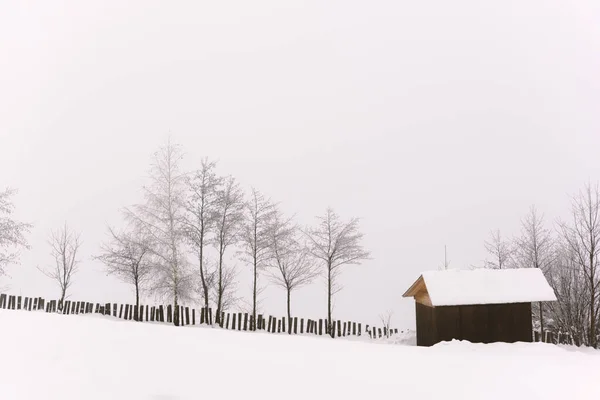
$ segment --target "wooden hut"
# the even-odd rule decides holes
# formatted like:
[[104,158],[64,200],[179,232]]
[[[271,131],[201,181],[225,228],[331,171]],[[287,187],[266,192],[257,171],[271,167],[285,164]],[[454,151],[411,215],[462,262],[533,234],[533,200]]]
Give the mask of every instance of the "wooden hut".
[[416,309],[417,346],[430,346],[442,341],[463,340],[478,343],[532,341],[532,319],[531,306],[532,302],[556,301],[554,292],[539,268],[494,270],[489,269],[469,270],[451,270],[424,272],[402,296],[415,298]]

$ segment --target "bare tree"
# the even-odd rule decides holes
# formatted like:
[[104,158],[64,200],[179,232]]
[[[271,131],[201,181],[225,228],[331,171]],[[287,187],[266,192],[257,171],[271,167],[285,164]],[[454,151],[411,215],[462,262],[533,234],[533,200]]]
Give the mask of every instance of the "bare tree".
[[224,284],[224,259],[227,248],[236,243],[239,239],[240,230],[243,222],[244,200],[243,193],[239,185],[231,175],[225,181],[223,185],[218,191],[215,210],[216,228],[216,234],[213,243],[218,252],[219,257],[218,260],[216,286],[217,290],[216,294],[217,298],[217,315],[216,322],[220,323],[221,314],[223,307],[223,300],[226,286]]
[[269,231],[276,209],[274,204],[268,199],[254,188],[252,188],[250,200],[245,204],[245,217],[240,237],[242,246],[242,252],[243,260],[252,266],[253,285],[252,286],[252,324],[251,329],[255,329],[257,306],[257,299],[259,291],[258,284],[258,278],[259,272],[265,268],[267,259],[269,258]]
[[14,210],[14,205],[11,198],[17,191],[8,188],[0,193],[0,276],[7,274],[5,269],[9,264],[17,262],[19,255],[18,248],[29,248],[25,235],[31,230],[32,225],[16,221],[12,217]]
[[292,224],[291,220],[284,220],[279,212],[273,218],[268,231],[268,264],[274,272],[270,274],[272,280],[274,284],[286,290],[287,306],[287,313],[288,319],[291,318],[291,295],[293,291],[312,282],[318,275],[317,269],[308,248],[302,243],[299,240],[300,231],[296,225]]
[[186,237],[196,252],[198,257],[199,269],[199,291],[203,299],[205,308],[209,308],[209,294],[214,283],[215,274],[214,270],[210,269],[205,257],[205,248],[209,240],[209,235],[214,233],[215,227],[216,205],[218,192],[222,179],[218,177],[214,171],[217,163],[202,159],[201,169],[186,178],[186,185],[188,190],[187,199],[185,203],[187,212],[186,218],[184,220]]
[[[183,223],[184,219],[184,204],[185,176],[180,170],[179,165],[183,155],[179,146],[171,143],[170,138],[166,145],[160,148],[154,155],[150,171],[151,184],[144,188],[145,203],[137,205],[132,209],[125,210],[129,220],[135,224],[143,235],[149,237],[153,244],[152,253],[156,260],[152,285],[153,292],[159,297],[172,300],[176,310],[181,301],[189,298],[192,288],[191,276],[187,269],[187,261],[182,249],[185,231]],[[175,312],[174,324],[179,326],[179,315]]]
[[485,249],[491,257],[491,260],[485,260],[484,264],[486,268],[495,269],[502,269],[509,268],[509,266],[515,250],[511,242],[504,239],[501,235],[500,230],[497,229],[490,232],[490,238],[484,242]]
[[221,313],[225,312],[235,306],[239,303],[240,299],[237,295],[237,288],[238,284],[237,277],[237,268],[234,266],[230,267],[226,265],[223,265],[222,272],[222,292],[221,309]]
[[45,268],[37,268],[48,277],[58,283],[60,288],[60,296],[59,305],[61,309],[67,296],[67,292],[73,282],[73,276],[77,273],[79,264],[78,253],[81,245],[80,234],[73,231],[66,224],[58,231],[52,231],[48,242],[51,247],[51,254],[54,259],[54,266]]
[[600,305],[600,200],[600,188],[597,184],[593,186],[589,183],[573,200],[571,213],[573,218],[569,223],[563,222],[559,224],[562,234],[572,256],[572,262],[579,267],[584,279],[588,298],[587,304],[588,314],[587,345],[594,347],[598,347],[598,324]]
[[393,310],[389,310],[385,312],[386,313],[380,315],[380,320],[387,333],[388,337],[391,335],[390,328],[393,315]]
[[[556,260],[556,256],[554,242],[551,231],[545,227],[544,216],[538,212],[535,206],[531,206],[528,214],[521,222],[521,235],[516,239],[515,248],[515,266],[519,268],[540,268],[544,274],[548,273]],[[537,311],[539,315],[541,337],[544,338],[544,326],[543,303],[539,301]]]
[[344,265],[357,264],[369,258],[370,254],[362,247],[361,242],[363,238],[363,234],[359,231],[359,219],[353,218],[347,222],[341,221],[338,215],[329,207],[323,217],[317,217],[318,223],[315,227],[308,229],[306,233],[310,243],[310,251],[313,257],[322,261],[326,270],[328,305],[328,326],[331,333],[332,315],[332,300],[334,295],[341,290],[338,280]]
[[101,245],[101,252],[103,253],[95,258],[104,263],[107,269],[107,274],[116,276],[126,283],[134,285],[135,293],[135,301],[136,307],[134,313],[134,317],[137,322],[138,318],[137,314],[139,307],[140,292],[146,285],[152,276],[153,265],[152,254],[152,250],[153,244],[149,237],[135,229],[125,232],[116,233],[110,226],[108,229],[110,237],[109,241]]
[[569,334],[575,345],[579,346],[587,342],[587,335],[588,327],[587,322],[589,298],[588,293],[585,274],[577,261],[577,256],[567,242],[562,240],[557,252],[557,260],[554,266],[546,276],[555,293],[557,298],[557,302],[550,302],[547,307],[554,322],[559,331]]

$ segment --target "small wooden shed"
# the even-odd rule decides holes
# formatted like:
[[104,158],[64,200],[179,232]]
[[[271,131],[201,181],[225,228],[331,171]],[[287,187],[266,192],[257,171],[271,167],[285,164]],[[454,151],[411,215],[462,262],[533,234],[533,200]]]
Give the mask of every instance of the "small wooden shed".
[[526,269],[513,269],[493,270],[489,269],[432,271],[423,273],[402,296],[415,298],[416,310],[417,346],[430,346],[442,341],[464,340],[476,343],[507,342],[532,342],[532,319],[531,306],[532,302],[556,301],[555,293],[539,269],[530,268]]

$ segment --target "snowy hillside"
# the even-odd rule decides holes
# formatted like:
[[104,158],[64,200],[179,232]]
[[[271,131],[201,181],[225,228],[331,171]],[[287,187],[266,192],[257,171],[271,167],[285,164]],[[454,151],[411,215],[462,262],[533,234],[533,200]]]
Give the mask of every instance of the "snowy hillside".
[[413,346],[376,344],[314,337],[294,337],[261,333],[244,333],[197,327],[182,328],[113,320],[95,315],[62,315],[1,310],[0,315],[0,398],[4,400],[17,399],[54,399],[58,400],[101,399],[152,399],[156,400],[195,399],[380,399],[384,398],[455,399],[600,399],[600,352],[542,344],[513,344],[476,345],[465,343],[444,343],[431,348],[418,348]]

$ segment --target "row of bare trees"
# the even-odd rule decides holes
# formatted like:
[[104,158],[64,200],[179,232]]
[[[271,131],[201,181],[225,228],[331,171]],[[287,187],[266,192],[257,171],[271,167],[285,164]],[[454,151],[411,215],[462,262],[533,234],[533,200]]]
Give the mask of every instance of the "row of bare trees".
[[330,323],[332,318],[332,299],[340,288],[339,279],[343,265],[356,264],[370,256],[363,248],[358,218],[343,222],[333,210],[328,209],[315,226],[304,228],[295,223],[293,218],[284,215],[279,205],[252,187],[248,197],[234,177],[217,175],[215,162],[203,159],[197,171],[183,172],[180,165],[183,154],[180,146],[169,142],[155,153],[150,171],[150,184],[144,188],[144,202],[122,210],[126,227],[120,231],[109,227],[109,240],[103,244],[97,258],[107,266],[107,272],[134,286],[138,305],[141,290],[147,290],[152,294],[176,306],[183,302],[197,302],[204,307],[215,306],[217,324],[222,312],[239,303],[241,299],[237,294],[237,270],[232,260],[239,260],[251,270],[252,284],[251,313],[255,322],[262,290],[261,277],[285,290],[287,315],[292,316],[291,301],[292,293],[299,288],[313,282],[319,275],[327,278],[327,310]]
[[499,230],[492,231],[484,246],[490,257],[484,263],[486,268],[540,268],[555,291],[558,301],[545,304],[539,304],[534,307],[534,314],[543,336],[546,325],[552,325],[554,329],[570,334],[577,343],[598,348],[600,328],[600,185],[587,184],[572,200],[569,219],[557,220],[553,227],[548,227],[543,214],[533,206],[521,221],[521,233],[514,238],[503,238]]

